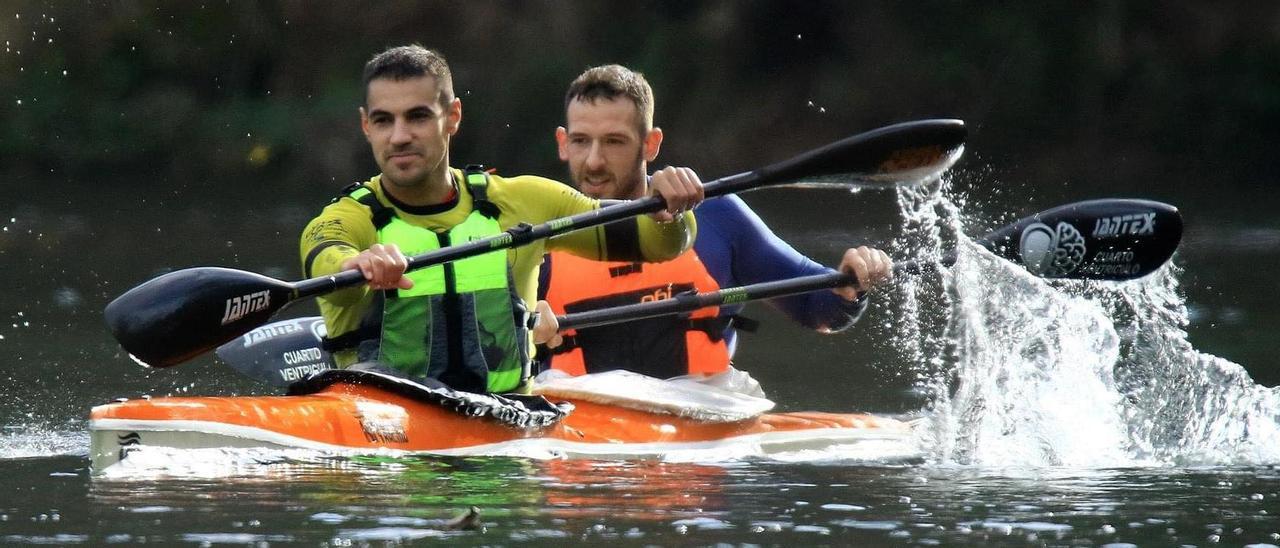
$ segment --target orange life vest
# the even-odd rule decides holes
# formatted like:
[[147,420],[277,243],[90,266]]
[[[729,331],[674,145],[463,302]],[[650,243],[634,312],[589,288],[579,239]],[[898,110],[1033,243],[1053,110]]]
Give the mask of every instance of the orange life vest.
[[[697,373],[714,374],[728,370],[730,355],[722,335],[729,322],[718,318],[719,307],[706,307],[688,315],[668,316],[564,332],[565,344],[552,350],[551,367],[575,375],[621,369],[661,378]],[[690,249],[672,261],[656,263],[603,262],[584,259],[564,252],[550,252],[551,270],[546,299],[557,315],[648,301],[663,300],[686,291],[706,292],[719,290],[719,285],[710,275],[694,250]]]

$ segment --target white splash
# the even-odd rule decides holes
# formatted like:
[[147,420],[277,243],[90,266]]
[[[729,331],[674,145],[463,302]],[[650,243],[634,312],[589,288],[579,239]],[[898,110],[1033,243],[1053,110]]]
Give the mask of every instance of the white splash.
[[88,445],[88,436],[81,425],[73,424],[57,425],[45,424],[35,419],[26,424],[7,426],[0,430],[0,459],[12,459],[58,455],[67,455],[84,454]]
[[933,396],[923,431],[923,446],[934,448],[930,460],[936,463],[1007,467],[1032,466],[1110,467],[1215,464],[1271,464],[1280,462],[1280,393],[1255,384],[1240,365],[1196,351],[1187,340],[1188,313],[1179,291],[1179,268],[1170,265],[1141,280],[1130,282],[1044,281],[978,247],[961,234],[959,208],[947,198],[948,183],[902,190],[898,201],[907,218],[906,233],[897,243],[917,256],[937,256],[941,248],[956,245],[960,252],[956,266],[900,283],[899,347],[917,364],[921,387]]

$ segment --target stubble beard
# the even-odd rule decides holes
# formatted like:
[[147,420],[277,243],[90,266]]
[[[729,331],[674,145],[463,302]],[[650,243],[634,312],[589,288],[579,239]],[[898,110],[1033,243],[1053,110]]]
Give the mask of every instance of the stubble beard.
[[580,170],[576,172],[572,169],[570,174],[576,188],[593,199],[608,199],[629,200],[643,198],[647,193],[647,181],[646,164],[643,160],[643,149],[637,155],[633,169],[628,169],[626,179],[613,178],[610,184],[602,188],[607,192],[612,187],[614,195],[600,195],[590,191],[589,185],[585,183],[586,175]]
[[424,152],[418,151],[422,156],[422,162],[423,166],[417,176],[406,176],[400,175],[393,165],[394,161],[390,159],[386,159],[386,166],[382,169],[383,179],[395,187],[410,190],[419,190],[427,188],[433,174],[445,160],[444,154],[431,165],[427,165],[427,159]]

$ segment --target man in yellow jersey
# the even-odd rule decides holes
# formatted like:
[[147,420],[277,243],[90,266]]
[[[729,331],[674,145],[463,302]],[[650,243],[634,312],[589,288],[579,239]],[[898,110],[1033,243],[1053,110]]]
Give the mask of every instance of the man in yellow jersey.
[[[733,195],[708,200],[697,207],[698,234],[693,248],[671,262],[648,264],[622,262],[592,263],[553,250],[544,266],[540,289],[555,312],[560,314],[666,298],[683,291],[713,291],[720,288],[786,279],[832,271],[805,257],[777,237],[743,201]],[[633,199],[646,195],[659,179],[647,177],[647,163],[656,159],[664,134],[653,124],[654,94],[642,75],[617,64],[590,68],[574,80],[565,97],[566,125],[555,130],[560,160],[567,162],[574,186],[589,196],[601,199]],[[551,341],[550,367],[573,375],[622,369],[662,378],[691,374],[712,375],[728,371],[736,339],[735,329],[750,321],[736,315],[742,305],[699,310],[688,317],[669,316],[569,332]],[[773,304],[798,323],[822,332],[835,332],[855,323],[866,307],[865,294],[892,276],[892,260],[880,250],[862,246],[846,250],[837,268],[856,275],[860,286],[771,300]]]
[[[546,250],[559,250],[592,260],[660,261],[671,259],[686,250],[695,233],[691,210],[703,197],[701,183],[691,170],[669,169],[654,175],[653,190],[665,198],[668,210],[606,227],[575,232],[553,239],[406,273],[407,257],[450,245],[496,235],[521,223],[535,224],[599,208],[601,203],[555,181],[531,176],[503,177],[487,174],[478,168],[458,169],[449,167],[449,141],[461,125],[462,103],[454,94],[450,71],[444,58],[433,51],[416,45],[391,48],[373,57],[364,67],[365,103],[360,109],[361,126],[382,174],[350,186],[302,231],[301,243],[302,266],[308,278],[359,268],[369,284],[336,292],[318,300],[328,331],[325,348],[334,353],[340,366],[371,361],[414,379],[439,381],[455,389],[474,392],[504,392],[517,389],[528,376],[531,341],[526,303],[536,296],[536,273]],[[542,313],[539,329],[544,339],[554,333],[554,316]]]

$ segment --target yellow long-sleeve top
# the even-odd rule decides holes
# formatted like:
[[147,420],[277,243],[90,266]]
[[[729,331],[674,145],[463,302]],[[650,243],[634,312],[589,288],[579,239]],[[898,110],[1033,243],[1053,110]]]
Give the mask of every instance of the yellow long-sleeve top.
[[[696,225],[692,213],[687,213],[675,222],[658,223],[645,214],[629,222],[623,221],[609,227],[596,227],[568,233],[507,250],[517,294],[529,305],[537,294],[537,270],[547,250],[560,250],[593,260],[661,262],[672,259],[687,250],[696,236]],[[369,208],[350,198],[342,198],[328,205],[302,232],[300,251],[305,277],[324,276],[340,271],[342,263],[378,241]],[[490,174],[487,192],[488,200],[500,209],[499,224],[504,231],[522,222],[535,225],[553,219],[590,211],[601,207],[600,202],[556,181],[534,176],[502,177]],[[459,189],[452,201],[437,205],[416,207],[395,202],[383,190],[378,175],[365,183],[384,205],[394,208],[397,217],[408,223],[441,233],[463,222],[473,209],[472,197],[466,189]],[[318,302],[330,336],[336,336],[356,329],[372,303],[374,294],[367,286],[361,285],[320,296]],[[453,169],[453,181],[465,181],[461,170]]]

